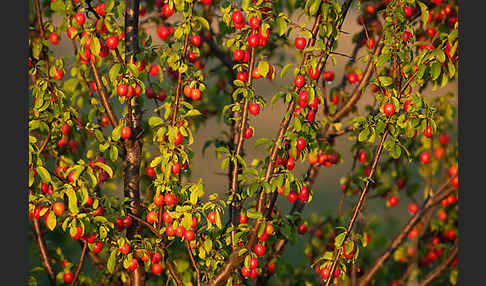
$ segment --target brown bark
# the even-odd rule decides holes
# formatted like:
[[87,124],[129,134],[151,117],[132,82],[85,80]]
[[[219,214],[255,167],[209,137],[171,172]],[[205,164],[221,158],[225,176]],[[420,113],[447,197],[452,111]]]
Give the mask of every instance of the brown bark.
[[56,279],[47,249],[44,240],[40,227],[39,219],[35,218],[32,218],[34,230],[35,232],[37,245],[39,249],[40,257],[42,264],[45,269],[51,284],[52,285],[56,285]]

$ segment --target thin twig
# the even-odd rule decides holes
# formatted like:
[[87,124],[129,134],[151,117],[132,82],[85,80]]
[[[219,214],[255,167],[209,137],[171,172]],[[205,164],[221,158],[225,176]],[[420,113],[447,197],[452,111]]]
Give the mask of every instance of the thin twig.
[[70,285],[70,286],[74,286],[76,282],[82,268],[85,257],[85,256],[87,249],[87,241],[85,241],[83,247],[80,259],[75,273],[72,281]]
[[42,261],[42,264],[45,269],[51,284],[52,285],[56,285],[56,279],[48,253],[40,227],[39,219],[37,218],[33,218],[33,223],[34,229],[36,236],[37,245],[39,249],[41,261]]
[[432,282],[435,279],[441,275],[443,271],[445,271],[455,258],[457,257],[458,253],[458,247],[456,244],[454,247],[447,258],[439,265],[430,272],[418,285],[419,286],[425,286]]
[[185,245],[187,250],[192,264],[196,272],[197,285],[199,286],[201,285],[200,276],[200,272],[199,267],[198,267],[193,255],[192,252],[191,248],[188,241],[186,239],[185,241]]

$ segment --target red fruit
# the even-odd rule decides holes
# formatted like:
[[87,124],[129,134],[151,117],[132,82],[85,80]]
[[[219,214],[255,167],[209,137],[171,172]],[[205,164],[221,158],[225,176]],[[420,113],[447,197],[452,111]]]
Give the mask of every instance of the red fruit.
[[330,269],[327,267],[325,267],[320,270],[320,275],[324,280],[328,278],[330,274]]
[[130,245],[127,243],[126,243],[121,247],[119,248],[121,249],[119,249],[121,253],[126,254],[128,254],[130,251]]
[[94,252],[92,253],[96,253],[95,254],[100,252],[102,250],[103,246],[104,245],[100,242],[96,242],[96,244],[94,246],[92,251]]
[[197,218],[194,216],[193,215],[192,220],[191,228],[195,228],[198,222]]
[[151,167],[147,167],[145,171],[146,171],[147,176],[151,178],[154,177],[155,173],[155,169]]
[[306,39],[302,37],[297,37],[294,42],[296,48],[300,50],[303,50],[305,48],[306,44]]
[[208,5],[212,4],[211,3],[211,0],[201,0],[202,3]]
[[146,219],[148,223],[152,224],[158,221],[158,214],[154,211],[149,211],[147,214]]
[[121,138],[126,139],[128,139],[131,135],[132,132],[130,127],[125,126],[121,128]]
[[406,41],[412,37],[412,33],[408,31],[404,31],[402,34],[401,38]]
[[104,15],[106,13],[105,9],[106,7],[106,3],[102,2],[98,4],[95,8],[96,13],[100,15]]
[[245,215],[241,215],[240,213],[239,219],[239,223],[242,224],[246,224],[248,221],[248,217]]
[[162,8],[162,15],[165,17],[169,17],[174,14],[175,10],[173,6],[171,9],[169,4],[164,4]]
[[411,239],[412,239],[418,236],[418,230],[415,228],[414,228],[408,233],[408,237]]
[[78,29],[73,26],[72,26],[67,29],[67,34],[69,39],[74,39],[77,35]]
[[388,198],[388,202],[389,206],[393,207],[394,206],[398,203],[398,198],[395,196],[391,196]]
[[300,107],[305,108],[307,106],[308,98],[308,92],[304,90],[301,90],[299,94],[299,106],[302,106]]
[[243,82],[246,82],[248,78],[247,73],[245,72],[238,72],[236,78],[237,76],[237,79]]
[[348,81],[351,84],[353,84],[358,81],[358,77],[356,73],[351,73],[347,75]]
[[124,228],[128,228],[132,225],[133,221],[132,217],[128,216],[126,216],[122,219],[123,225]]
[[361,163],[365,164],[363,163],[366,163],[367,153],[364,151],[360,151],[358,154],[358,159]]
[[251,138],[253,134],[253,129],[251,128],[246,128],[244,132],[244,137],[247,139]]
[[375,40],[372,38],[368,38],[366,41],[366,45],[370,50],[374,48],[376,44]]
[[175,175],[179,173],[181,168],[181,166],[179,162],[175,162],[172,166],[171,169],[171,173]]
[[195,88],[191,90],[191,97],[194,101],[198,101],[201,97],[201,91],[199,89]]
[[243,62],[247,63],[248,62],[250,57],[250,53],[247,51],[244,52]]
[[306,142],[304,138],[303,137],[299,137],[297,140],[297,142],[296,146],[298,151],[300,151],[304,149],[306,145]]
[[176,146],[181,144],[183,140],[183,135],[179,132],[178,132],[175,137],[174,139],[174,143]]
[[156,275],[160,274],[162,271],[162,265],[159,263],[153,263],[151,269],[152,267],[152,273]]
[[57,33],[54,32],[49,35],[49,39],[52,44],[57,45],[59,42],[59,37]]
[[82,227],[78,226],[76,230],[76,233],[70,237],[74,238],[72,239],[80,239],[83,233],[83,231]]
[[248,38],[248,44],[249,46],[254,48],[258,46],[259,42],[259,38],[257,34],[251,34]]
[[254,257],[253,256],[250,260],[250,265],[249,263],[250,269],[256,269],[258,266],[258,259]]
[[243,22],[244,20],[243,13],[242,15],[241,11],[236,11],[232,13],[232,19],[234,24],[239,24]]
[[158,65],[154,64],[152,65],[151,66],[149,72],[151,76],[156,76],[158,75],[160,71],[160,67]]
[[113,50],[116,49],[116,48],[118,44],[118,37],[116,36],[110,36],[106,38],[106,45],[109,49]]
[[433,27],[429,27],[426,29],[426,33],[430,36],[429,37],[433,38],[437,32]]
[[440,159],[444,154],[444,149],[440,147],[439,147],[435,149],[434,152],[434,156],[438,159]]
[[103,216],[104,212],[104,209],[100,206],[94,211],[93,212],[93,216]]
[[245,267],[247,266],[242,266],[241,271],[242,276],[246,278],[246,277],[250,276],[251,272],[251,270],[247,268]]
[[127,85],[123,84],[119,84],[117,88],[117,94],[122,97],[126,96],[128,92],[128,88]]
[[305,79],[303,75],[297,75],[294,80],[294,82],[295,86],[299,89],[305,85]]
[[288,170],[292,170],[295,166],[295,160],[291,158],[289,158],[286,163],[286,167]]
[[252,28],[253,29],[255,30],[259,28],[260,26],[260,20],[259,18],[254,16],[255,17],[250,18],[249,23],[249,24]]
[[190,39],[191,43],[196,46],[199,46],[201,43],[201,39],[199,35],[193,35]]
[[176,236],[181,237],[183,237],[186,230],[185,229],[183,226],[178,226],[175,231]]
[[254,67],[252,70],[252,76],[254,79],[258,79],[262,76],[261,75],[258,71],[257,67]]
[[210,223],[214,224],[216,221],[216,213],[214,212],[210,212],[208,215],[208,219]]
[[71,130],[71,126],[70,126],[67,124],[63,124],[61,128],[61,132],[63,135],[67,135],[69,134]]
[[344,255],[346,259],[350,259],[353,258],[354,254],[355,254],[356,246],[357,245],[353,244],[353,249],[350,251],[346,248],[348,244],[344,243],[343,255]]
[[168,28],[164,26],[157,28],[157,33],[159,37],[163,40],[167,40],[171,33],[171,30]]
[[370,15],[374,14],[376,10],[375,6],[371,4],[370,4],[365,7],[365,11]]
[[243,60],[245,53],[243,50],[237,49],[233,52],[233,60],[238,61],[239,61]]
[[453,165],[454,166],[449,167],[448,173],[451,177],[457,174],[457,168],[458,170],[457,166]]
[[304,235],[307,231],[307,226],[304,224],[300,224],[297,229],[297,230],[300,235]]
[[456,188],[458,188],[458,176],[454,176],[456,177],[452,178],[451,183],[452,186]]
[[427,126],[425,130],[424,131],[424,135],[428,138],[432,137],[433,133],[432,135],[432,128],[431,126]]
[[106,116],[102,116],[101,121],[100,119],[100,124],[104,127],[108,126],[109,122],[109,118]]
[[260,109],[259,105],[255,103],[251,103],[250,105],[249,103],[248,110],[250,113],[251,114],[255,116],[259,114],[260,110]]
[[441,134],[439,137],[440,143],[443,145],[447,145],[449,142],[449,136],[446,134]]
[[439,210],[437,214],[438,218],[443,221],[446,220],[447,216],[445,211],[443,210]]
[[452,228],[450,229],[446,232],[446,238],[447,238],[452,241],[454,240],[456,236],[456,232],[455,229]]
[[408,18],[412,16],[413,14],[413,8],[408,6],[404,6],[403,9],[406,17]]
[[164,198],[164,201],[166,205],[170,206],[174,205],[175,201],[175,197],[174,194],[170,193],[167,193]]
[[391,103],[385,103],[383,107],[383,111],[385,115],[390,116],[392,116],[395,112],[395,108],[393,104]]
[[415,214],[418,210],[418,208],[417,204],[413,203],[412,203],[408,206],[408,210],[411,214]]
[[340,276],[341,272],[340,268],[338,267],[337,267],[334,272],[334,277],[336,278]]
[[58,216],[60,216],[64,213],[65,207],[63,203],[61,202],[57,202],[53,204],[52,207],[53,212]]
[[184,233],[184,236],[186,240],[191,241],[195,238],[195,232],[193,230],[189,229],[190,230],[186,230]]
[[138,266],[138,260],[136,258],[132,258],[130,265],[128,267],[129,270],[134,271]]
[[430,154],[426,152],[422,152],[420,155],[420,160],[422,164],[428,164],[430,161]]
[[329,82],[333,80],[334,78],[334,72],[330,71],[327,71],[323,73],[323,78],[324,80]]
[[73,279],[74,277],[72,273],[70,272],[66,272],[68,273],[64,273],[63,278],[66,283],[70,283]]
[[162,219],[166,225],[167,223],[168,225],[172,223],[173,219],[169,212],[165,211],[165,213],[164,211],[162,215]]
[[86,240],[89,243],[94,243],[97,237],[97,234],[95,233],[93,233],[87,237]]
[[289,202],[293,203],[297,200],[299,196],[297,192],[295,190],[291,190],[288,195],[288,198]]
[[81,26],[83,26],[85,22],[86,17],[85,17],[84,13],[76,13],[73,17],[77,23]]
[[255,253],[259,256],[263,256],[265,253],[265,246],[262,244],[256,244],[254,247],[254,249]]

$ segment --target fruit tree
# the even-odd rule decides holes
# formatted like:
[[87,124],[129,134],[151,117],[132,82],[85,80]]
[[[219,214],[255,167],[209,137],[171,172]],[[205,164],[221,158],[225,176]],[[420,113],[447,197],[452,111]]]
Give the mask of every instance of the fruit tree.
[[[295,285],[453,285],[457,284],[458,154],[455,94],[443,88],[456,80],[458,64],[458,5],[456,0],[295,0],[291,1],[245,0],[30,0],[29,50],[28,67],[30,80],[28,209],[32,258],[29,285]],[[192,174],[200,128],[213,118],[227,129],[216,130],[219,136],[203,144],[213,151],[228,182],[215,186]],[[347,162],[351,169],[332,178],[341,188],[324,190],[315,187],[318,175]],[[393,231],[385,231],[379,214],[400,206],[408,211]],[[309,259],[297,267],[281,256],[298,238],[307,237],[299,251]],[[278,124],[272,134],[260,134],[256,123],[268,109],[278,113]],[[310,215],[304,210],[327,192],[338,193],[341,199],[321,205],[321,212]],[[343,23],[352,13],[358,15],[354,30],[343,29]],[[352,54],[342,52],[340,42],[352,37]],[[256,83],[272,82],[271,95],[256,88]],[[337,214],[324,215],[327,204],[337,206]],[[249,148],[257,148],[264,156],[248,157]],[[380,208],[367,208],[369,202],[382,201]]]

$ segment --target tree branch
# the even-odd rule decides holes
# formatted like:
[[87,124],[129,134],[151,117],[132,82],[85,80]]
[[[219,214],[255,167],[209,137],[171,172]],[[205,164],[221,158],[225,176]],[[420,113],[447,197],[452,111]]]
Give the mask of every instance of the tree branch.
[[92,70],[96,85],[100,95],[102,103],[113,127],[115,129],[118,125],[118,121],[115,115],[114,114],[110,104],[108,100],[107,90],[102,81],[98,70],[95,61],[91,60],[89,60],[91,69]]
[[201,285],[200,276],[200,272],[199,267],[198,267],[193,255],[192,252],[191,248],[188,241],[186,239],[185,241],[185,245],[187,249],[191,262],[196,272],[197,285],[199,286]]
[[419,286],[425,286],[432,282],[435,279],[441,275],[443,271],[445,271],[455,258],[457,257],[458,253],[458,247],[459,246],[455,245],[448,257],[439,265],[430,272],[418,285]]
[[72,281],[70,285],[70,286],[74,286],[82,268],[85,256],[87,249],[87,241],[85,241],[83,247],[79,263],[78,264],[77,268]]
[[167,252],[165,253],[166,259],[166,264],[171,275],[177,285],[178,286],[184,286],[184,285],[172,262],[172,261],[168,255],[167,256]]
[[54,273],[48,252],[45,244],[44,241],[40,227],[39,219],[37,218],[33,218],[33,224],[36,237],[37,245],[39,249],[40,254],[40,258],[42,262],[42,264],[46,271],[51,284],[52,285],[56,285],[56,277]]

